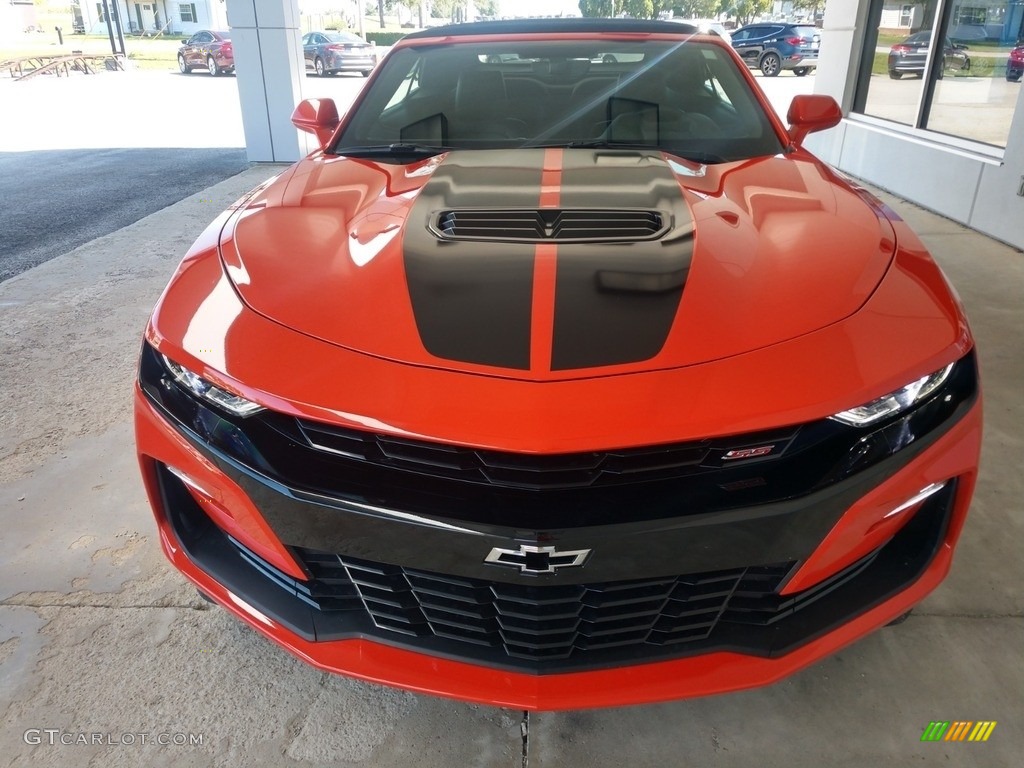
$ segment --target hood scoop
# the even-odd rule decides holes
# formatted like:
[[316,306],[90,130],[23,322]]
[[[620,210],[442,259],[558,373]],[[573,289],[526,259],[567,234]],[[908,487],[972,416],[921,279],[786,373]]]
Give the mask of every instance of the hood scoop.
[[632,242],[655,240],[665,234],[669,227],[661,212],[646,210],[597,209],[463,209],[441,211],[435,216],[429,229],[441,240],[538,243],[543,242],[573,243]]

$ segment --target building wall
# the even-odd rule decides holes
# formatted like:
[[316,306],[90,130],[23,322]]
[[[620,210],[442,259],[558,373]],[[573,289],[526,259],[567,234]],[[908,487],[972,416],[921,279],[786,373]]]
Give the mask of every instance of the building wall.
[[838,128],[809,137],[808,146],[827,161],[842,170],[1000,240],[1024,249],[1024,197],[1018,195],[1024,178],[1024,89],[1020,87],[1005,149],[946,136],[858,114],[851,113],[868,22],[869,0],[827,0],[822,36],[822,50],[814,91],[835,96],[847,116]]

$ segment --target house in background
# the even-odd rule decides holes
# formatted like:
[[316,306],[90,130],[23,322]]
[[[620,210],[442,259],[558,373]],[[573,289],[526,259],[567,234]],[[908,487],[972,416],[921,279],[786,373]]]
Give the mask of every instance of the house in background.
[[[947,34],[953,41],[964,42],[985,40],[1011,44],[1024,35],[1024,0],[971,0],[971,3],[959,2],[953,4]],[[880,28],[909,33],[931,26],[936,8],[934,3],[917,2],[909,3],[885,0],[881,13]]]
[[[162,30],[165,34],[188,35],[203,29],[224,30],[228,29],[225,0],[195,0],[191,2],[180,2],[176,0],[106,0],[112,17],[115,6],[124,34],[153,34]],[[103,0],[83,0],[80,4],[85,31],[89,34],[106,34],[108,29]]]

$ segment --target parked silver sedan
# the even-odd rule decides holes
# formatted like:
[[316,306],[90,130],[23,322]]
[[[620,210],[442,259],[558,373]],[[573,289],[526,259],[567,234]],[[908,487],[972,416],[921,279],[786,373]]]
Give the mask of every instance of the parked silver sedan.
[[360,37],[352,33],[335,31],[313,31],[303,36],[302,40],[306,70],[314,70],[317,75],[323,77],[342,72],[358,72],[364,77],[368,77],[376,63],[372,46]]

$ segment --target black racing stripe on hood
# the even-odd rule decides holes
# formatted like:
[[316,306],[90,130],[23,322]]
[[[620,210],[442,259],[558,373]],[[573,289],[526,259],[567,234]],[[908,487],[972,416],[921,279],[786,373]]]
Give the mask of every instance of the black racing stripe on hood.
[[567,151],[564,156],[560,207],[637,209],[657,211],[668,220],[669,232],[660,240],[625,243],[559,245],[555,297],[552,371],[630,363],[655,357],[664,345],[676,315],[692,257],[694,223],[678,182],[663,158],[657,153]]
[[536,208],[540,196],[544,150],[457,152],[442,161],[420,193],[409,215],[403,246],[406,277],[417,328],[425,348],[435,357],[492,366],[528,370],[530,365],[531,308],[535,249],[534,244],[440,240],[430,231],[431,218],[441,210],[465,208]]

